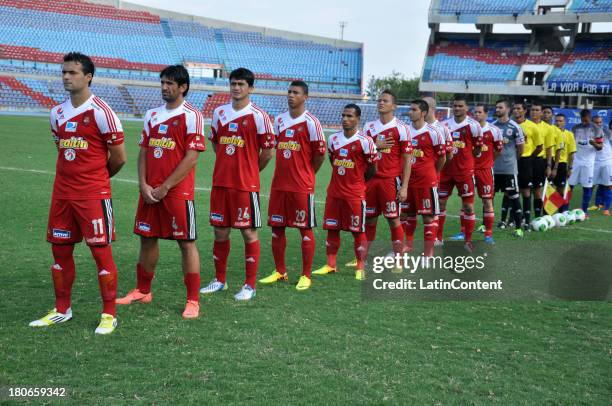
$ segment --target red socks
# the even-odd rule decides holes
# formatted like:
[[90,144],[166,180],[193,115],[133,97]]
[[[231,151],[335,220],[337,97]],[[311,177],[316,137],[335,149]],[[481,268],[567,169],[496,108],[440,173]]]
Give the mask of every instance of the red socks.
[[461,223],[462,223],[462,227],[464,231],[465,239],[466,242],[471,242],[472,240],[472,236],[475,225],[475,214],[472,213],[471,215],[465,214],[463,215]]
[[336,268],[337,262],[336,264],[337,253],[339,249],[340,245],[340,230],[328,230],[327,238],[326,243],[327,265],[333,268]]
[[441,211],[438,215],[437,240],[441,241],[443,240],[443,236],[444,226],[446,219],[446,211]]
[[55,307],[59,313],[65,313],[71,306],[71,290],[75,277],[75,267],[73,255],[74,245],[66,245],[52,244],[52,251],[55,263],[51,268],[52,277],[54,285],[55,295]]
[[258,267],[260,256],[260,241],[258,240],[249,243],[245,243],[245,261],[246,275],[245,284],[247,284],[254,289],[255,289]]
[[302,264],[303,262],[302,274],[310,278],[311,277],[312,265],[314,257],[315,249],[315,239],[314,234],[312,229],[299,229],[302,237],[301,249],[302,247]]
[[485,210],[483,217],[483,221],[485,228],[485,236],[492,236],[493,231],[494,219],[494,212],[486,212]]
[[432,257],[434,254],[434,243],[436,239],[437,233],[437,229],[438,225],[434,220],[430,223],[424,223],[424,256]]
[[150,293],[151,289],[152,280],[154,279],[155,272],[147,272],[143,266],[139,262],[136,267],[137,281],[137,288],[141,293],[146,294]]
[[417,219],[416,215],[409,215],[402,223],[404,230],[406,240],[404,249],[409,253],[413,247],[414,235],[417,225]]
[[103,303],[103,313],[109,314],[115,316],[115,307],[117,280],[117,269],[112,256],[112,250],[110,245],[104,246],[90,246],[90,248],[98,269],[98,276],[99,286]]
[[395,253],[402,253],[403,247],[403,236],[404,238],[403,228],[401,224],[394,228],[391,228],[391,236],[393,251]]
[[361,269],[361,270],[365,269],[365,261],[367,254],[367,248],[366,248],[368,241],[367,241],[365,233],[362,232],[360,233],[353,232],[354,242],[354,249],[355,257],[357,260],[357,264],[356,269]]
[[224,241],[216,241],[215,239],[213,246],[213,257],[215,268],[215,276],[218,281],[222,283],[226,282],[227,265],[227,261],[230,250],[230,240]]
[[184,276],[184,283],[186,287],[187,293],[187,300],[192,301],[199,302],[200,277],[200,273],[185,273]]
[[285,255],[286,243],[285,228],[277,227],[272,227],[272,249],[276,270],[278,272],[282,274],[286,273]]

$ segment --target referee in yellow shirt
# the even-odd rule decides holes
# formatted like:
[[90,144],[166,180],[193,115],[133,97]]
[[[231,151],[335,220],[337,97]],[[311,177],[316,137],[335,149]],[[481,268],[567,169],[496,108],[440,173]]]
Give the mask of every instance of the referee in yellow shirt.
[[[557,145],[558,159],[555,163],[551,175],[554,179],[553,182],[558,192],[563,195],[566,183],[571,171],[574,154],[576,151],[576,145],[573,133],[565,128],[566,122],[566,116],[560,112],[559,114],[555,115],[555,125],[559,130],[560,137]],[[561,212],[568,210],[569,206],[568,203],[560,208]]]
[[537,101],[532,103],[530,111],[530,117],[533,122],[538,127],[540,138],[543,143],[543,147],[534,160],[533,169],[534,209],[535,218],[543,215],[542,211],[543,203],[543,188],[546,178],[550,176],[552,168],[552,160],[554,156],[555,142],[555,133],[553,127],[543,119],[543,113],[544,107],[542,103]]

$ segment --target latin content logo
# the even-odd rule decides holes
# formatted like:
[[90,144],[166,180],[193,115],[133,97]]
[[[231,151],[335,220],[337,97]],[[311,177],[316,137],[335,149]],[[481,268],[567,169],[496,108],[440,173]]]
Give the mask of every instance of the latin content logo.
[[342,167],[351,169],[355,167],[355,164],[352,160],[348,159],[340,159],[336,158],[333,163],[334,166],[338,167]]
[[229,137],[227,136],[224,136],[220,137],[219,143],[223,145],[233,145],[241,148],[244,147],[245,143],[244,139],[242,137],[238,136],[233,136]]
[[301,150],[301,146],[299,142],[293,141],[283,141],[278,143],[277,148],[277,149],[284,150],[299,151]]
[[76,137],[75,136],[65,139],[60,139],[59,144],[59,148],[63,148],[63,149],[67,148],[76,149],[88,149],[88,141],[87,141],[81,137]]
[[163,137],[161,138],[151,138],[150,137],[148,146],[151,147],[174,150],[176,146],[176,143],[172,138],[168,137]]

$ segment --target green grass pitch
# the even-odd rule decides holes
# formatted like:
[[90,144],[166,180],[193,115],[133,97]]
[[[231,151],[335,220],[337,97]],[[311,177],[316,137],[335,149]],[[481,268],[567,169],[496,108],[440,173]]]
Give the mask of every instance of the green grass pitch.
[[[45,117],[0,116],[1,241],[0,326],[0,386],[67,387],[74,404],[170,403],[241,404],[609,404],[612,393],[612,309],[609,302],[443,302],[365,301],[351,271],[343,268],[334,276],[315,277],[312,289],[302,293],[293,289],[301,268],[298,232],[288,231],[287,259],[291,283],[268,287],[259,285],[255,301],[237,304],[232,297],[244,280],[243,245],[238,233],[234,231],[228,271],[229,291],[201,299],[201,318],[185,322],[180,316],[185,300],[178,247],[172,242],[161,243],[161,256],[153,286],[153,304],[118,307],[119,327],[112,336],[94,336],[101,306],[93,260],[83,243],[76,248],[77,278],[73,291],[73,321],[46,329],[31,329],[27,323],[53,307],[53,292],[49,269],[52,259],[45,232],[56,154]],[[113,182],[113,198],[117,227],[117,240],[112,249],[119,269],[119,295],[133,288],[139,240],[131,233],[138,194],[135,160],[141,123],[124,121],[129,161]],[[197,169],[198,244],[201,254],[203,284],[213,278],[212,245],[213,230],[208,223],[209,190],[214,157],[211,148],[202,154]],[[595,213],[589,222],[550,233],[532,233],[526,236],[535,250],[540,239],[612,241],[610,219]],[[267,275],[273,268],[269,227],[261,228],[262,253],[259,276]],[[265,220],[273,163],[262,172],[262,213]],[[322,202],[331,170],[327,162],[318,176],[317,200]],[[325,263],[324,232],[318,227],[315,268]],[[338,263],[352,259],[352,238],[345,234]],[[458,230],[457,218],[448,220],[447,235]],[[388,238],[388,227],[380,220],[378,238]],[[449,201],[449,213],[458,213],[458,199]],[[509,232],[495,232],[497,240],[511,238]],[[316,204],[320,225],[324,205]]]

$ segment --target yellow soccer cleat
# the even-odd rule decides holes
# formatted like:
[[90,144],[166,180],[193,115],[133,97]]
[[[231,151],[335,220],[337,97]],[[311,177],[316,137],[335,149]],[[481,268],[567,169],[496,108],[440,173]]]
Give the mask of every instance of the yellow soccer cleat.
[[345,267],[356,267],[357,265],[357,259],[354,259],[350,261],[345,264]]
[[296,286],[296,290],[301,291],[306,290],[310,288],[312,284],[312,282],[310,278],[304,275],[302,275],[299,280],[297,285]]
[[34,327],[45,327],[65,322],[72,318],[72,312],[70,308],[68,308],[65,314],[59,312],[54,308],[45,316],[37,320],[35,320],[29,323],[29,326]]
[[117,325],[117,318],[109,314],[102,313],[100,322],[98,326],[95,331],[96,334],[106,335],[112,333],[115,329]]
[[319,275],[324,275],[334,273],[336,272],[336,268],[333,268],[327,264],[322,267],[312,272],[312,274]]
[[397,274],[401,274],[403,272],[403,268],[401,267],[394,267],[391,271],[392,273]]
[[264,278],[259,280],[260,283],[265,284],[271,284],[276,282],[280,280],[287,282],[288,278],[287,273],[283,274],[279,273],[278,271],[274,270],[274,272],[270,275]]
[[361,281],[365,280],[366,278],[365,274],[365,270],[363,269],[357,269],[355,272],[355,279]]

